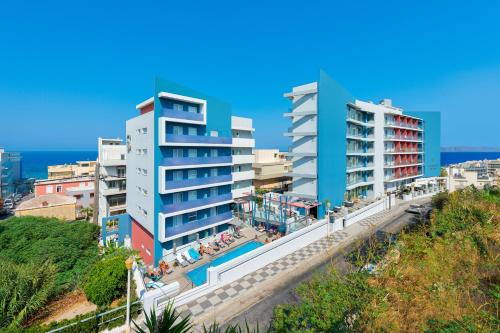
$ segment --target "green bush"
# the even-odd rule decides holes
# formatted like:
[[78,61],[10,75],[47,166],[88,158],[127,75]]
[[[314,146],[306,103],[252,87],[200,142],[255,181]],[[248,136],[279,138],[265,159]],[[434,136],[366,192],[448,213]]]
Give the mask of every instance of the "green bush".
[[98,258],[98,242],[99,230],[98,226],[82,221],[69,222],[51,218],[25,216],[27,217],[14,217],[3,221],[0,225],[0,258],[5,258],[19,264],[28,264],[41,265],[47,261],[53,263],[56,268],[56,276],[55,293],[65,292],[74,288],[81,280],[90,267]]
[[127,270],[125,265],[126,255],[121,253],[118,253],[104,258],[95,264],[89,272],[83,289],[88,299],[95,304],[101,307],[107,306],[115,299],[123,295],[126,291],[127,275]]
[[20,326],[24,321],[27,318],[43,307],[54,291],[56,267],[52,264],[46,262],[41,265],[27,264],[17,264],[5,259],[0,258],[0,267],[2,267],[2,272],[0,275],[0,328],[15,328]]

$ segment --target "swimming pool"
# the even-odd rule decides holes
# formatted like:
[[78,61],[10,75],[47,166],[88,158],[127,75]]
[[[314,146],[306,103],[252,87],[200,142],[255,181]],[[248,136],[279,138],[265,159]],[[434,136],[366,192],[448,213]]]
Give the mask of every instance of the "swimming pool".
[[263,245],[263,243],[255,241],[251,241],[242,245],[241,245],[219,257],[218,257],[213,260],[190,271],[186,274],[188,278],[192,281],[195,286],[199,286],[206,283],[207,275],[207,269],[210,267],[214,267],[222,264],[240,256],[257,248]]

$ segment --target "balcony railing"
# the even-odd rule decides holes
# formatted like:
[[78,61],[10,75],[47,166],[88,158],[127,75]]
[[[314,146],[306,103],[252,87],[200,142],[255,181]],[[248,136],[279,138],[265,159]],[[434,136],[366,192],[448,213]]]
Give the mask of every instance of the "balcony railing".
[[179,119],[186,120],[199,121],[203,121],[203,114],[199,113],[185,111],[181,111],[168,108],[163,108],[162,112],[162,116],[166,117]]
[[225,137],[204,136],[192,135],[182,135],[166,134],[165,138],[166,144],[173,143],[179,143],[186,144],[190,143],[195,144],[211,144],[218,145],[216,144],[231,145],[233,139]]
[[407,148],[405,149],[401,148],[397,149],[393,148],[386,148],[385,151],[387,153],[422,153],[423,151],[422,149],[414,148]]
[[219,156],[217,157],[194,157],[172,158],[164,158],[162,162],[162,166],[174,166],[193,165],[216,164],[232,164],[232,156]]
[[165,188],[166,191],[170,190],[200,186],[214,184],[227,182],[231,182],[232,178],[231,174],[227,174],[229,175],[212,176],[189,179],[175,180],[170,180],[166,181]]
[[407,140],[418,141],[422,141],[422,137],[407,135],[387,135],[386,134],[385,139],[398,140]]
[[388,175],[384,177],[385,182],[386,181],[389,181],[401,179],[420,176],[423,174],[420,172],[416,172],[418,173],[411,173],[401,174],[397,176],[393,175]]
[[369,163],[365,164],[360,164],[348,165],[347,168],[348,171],[363,168],[373,168],[374,166],[374,164],[372,163]]
[[406,128],[413,129],[422,129],[422,126],[420,125],[408,124],[403,122],[393,121],[386,121],[386,125],[390,126],[394,126]]
[[181,211],[193,208],[205,206],[215,204],[221,202],[228,201],[232,199],[232,193],[220,195],[194,200],[180,202],[164,205],[163,204],[162,213],[167,214]]
[[208,229],[213,225],[224,221],[232,219],[232,212],[230,211],[221,214],[198,220],[180,225],[165,228],[165,238],[171,238],[177,235],[182,234],[198,229]]

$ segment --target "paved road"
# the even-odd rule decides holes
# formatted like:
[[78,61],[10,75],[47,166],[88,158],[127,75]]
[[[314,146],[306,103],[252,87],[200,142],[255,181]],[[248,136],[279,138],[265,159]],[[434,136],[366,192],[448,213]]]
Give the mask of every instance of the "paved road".
[[[274,308],[280,304],[289,304],[298,303],[299,299],[294,290],[300,282],[309,280],[317,271],[323,271],[331,265],[340,272],[346,272],[350,266],[344,259],[344,254],[356,245],[351,243],[348,247],[336,252],[329,260],[323,262],[319,266],[291,279],[285,288],[262,300],[235,317],[226,324],[236,324],[245,325],[246,320],[250,327],[255,327],[258,322],[261,328],[267,329],[272,317]],[[418,222],[414,215],[407,213],[402,214],[383,224],[363,235],[364,239],[377,231],[381,230],[390,233],[397,233],[406,226]]]

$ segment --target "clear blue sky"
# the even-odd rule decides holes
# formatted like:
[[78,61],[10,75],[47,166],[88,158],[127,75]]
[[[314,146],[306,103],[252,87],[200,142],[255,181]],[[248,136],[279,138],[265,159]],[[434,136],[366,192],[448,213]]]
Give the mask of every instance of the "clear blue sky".
[[0,4],[0,145],[12,150],[96,149],[97,137],[124,137],[125,120],[136,114],[135,105],[152,94],[153,79],[155,75],[201,90],[230,102],[235,114],[255,118],[257,146],[286,148],[288,142],[282,135],[288,125],[282,114],[290,104],[281,95],[295,85],[314,81],[321,67],[360,99],[377,101],[385,97],[392,98],[395,104],[410,110],[437,110],[442,112],[442,145],[500,146],[500,107],[498,102],[500,87],[500,1],[490,1],[271,1],[67,1],[56,1],[5,1]]

